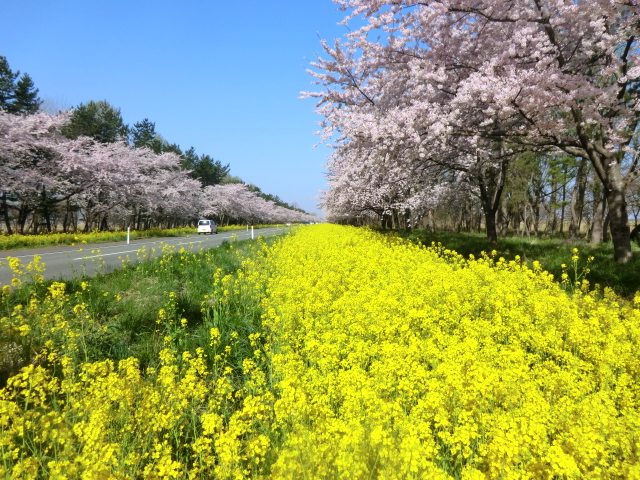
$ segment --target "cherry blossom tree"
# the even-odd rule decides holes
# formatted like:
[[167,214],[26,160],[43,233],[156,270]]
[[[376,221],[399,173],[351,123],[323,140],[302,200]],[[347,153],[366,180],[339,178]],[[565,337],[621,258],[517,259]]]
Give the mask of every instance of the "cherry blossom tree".
[[[640,66],[638,60],[639,9],[637,0],[334,0],[348,13],[345,23],[357,18],[361,24],[332,47],[324,43],[325,57],[316,61],[313,74],[326,90],[309,94],[320,99],[319,111],[324,117],[324,139],[332,139],[341,155],[355,142],[368,141],[379,157],[386,146],[404,145],[405,155],[393,157],[396,168],[407,169],[409,164],[441,163],[471,174],[486,172],[494,179],[507,173],[509,156],[524,149],[555,150],[588,159],[602,183],[608,204],[615,257],[623,263],[632,258],[624,192],[638,175],[638,154],[632,142],[640,116],[638,101]],[[501,188],[499,179],[485,200],[495,200]]]
[[227,224],[231,222],[257,224],[257,223],[318,222],[318,217],[282,207],[277,205],[273,202],[264,199],[254,192],[250,191],[245,184],[226,184],[205,187],[203,196],[205,205],[203,215],[214,217],[222,224]]
[[140,227],[144,222],[148,224],[182,224],[185,219],[196,219],[202,206],[202,189],[199,181],[188,178],[188,172],[180,168],[180,157],[173,153],[156,154],[151,149],[133,149],[124,142],[108,143],[99,143],[84,137],[85,147],[78,150],[78,154],[87,166],[92,166],[93,175],[83,192],[76,200],[84,216],[85,230],[93,227],[104,229],[108,228],[108,221],[110,217],[122,224]]
[[26,116],[8,114],[0,111],[0,169],[2,201],[2,212],[7,229],[11,233],[9,217],[9,202],[11,198],[18,203],[18,223],[21,233],[28,215],[38,207],[43,208],[47,219],[47,211],[55,197],[66,199],[76,194],[79,190],[73,177],[64,164],[64,160],[59,154],[62,144],[67,145],[69,141],[60,134],[60,129],[68,120],[68,115],[63,114],[52,116],[45,113],[38,113]]
[[66,138],[61,132],[70,119],[70,113],[55,115],[40,112],[33,115],[10,115],[0,111],[0,193],[2,197],[2,214],[8,233],[13,232],[10,211],[15,212],[20,233],[24,233],[27,220],[45,219],[47,231],[52,231],[52,216],[59,211],[64,211],[63,230],[72,225],[77,229],[78,219],[84,224],[84,230],[107,229],[116,224],[122,227],[146,228],[160,225],[168,227],[187,224],[195,221],[204,214],[213,215],[225,222],[232,220],[252,223],[318,221],[315,217],[281,207],[262,198],[242,184],[231,184],[203,189],[201,180],[193,179],[190,171],[182,168],[182,158],[173,152],[157,153],[148,148],[134,148],[122,141],[106,143],[88,137]]
[[172,153],[156,154],[148,149],[134,149],[123,142],[101,143],[85,136],[71,141],[59,132],[68,121],[70,114],[50,115],[45,113],[23,116],[0,113],[0,167],[2,198],[2,210],[7,230],[11,232],[9,206],[12,200],[17,211],[19,230],[23,233],[26,220],[31,213],[37,210],[43,215],[51,231],[50,215],[55,205],[64,202],[82,212],[85,228],[107,228],[108,215],[116,211],[121,219],[143,211],[146,216],[158,220],[197,218],[202,204],[202,189],[199,182],[188,177],[189,172],[180,168],[180,158]]

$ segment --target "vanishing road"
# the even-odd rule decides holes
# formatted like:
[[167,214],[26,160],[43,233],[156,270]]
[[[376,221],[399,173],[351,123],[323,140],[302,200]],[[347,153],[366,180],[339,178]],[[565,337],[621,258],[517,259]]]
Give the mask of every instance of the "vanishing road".
[[[168,237],[132,240],[128,245],[126,241],[69,246],[62,246],[23,250],[0,251],[0,286],[9,284],[14,275],[7,265],[7,257],[19,258],[25,266],[33,260],[34,255],[39,255],[46,268],[44,274],[45,280],[78,278],[84,275],[93,276],[98,268],[100,272],[108,272],[121,267],[123,259],[128,256],[131,263],[154,256],[162,255],[162,246],[167,245],[197,251],[201,248],[206,249],[216,247],[233,235],[239,240],[250,238],[252,232],[244,230],[207,235],[194,235],[179,237]],[[254,237],[275,235],[287,232],[289,228],[275,228],[254,229]],[[144,248],[145,253],[140,255],[139,250]]]

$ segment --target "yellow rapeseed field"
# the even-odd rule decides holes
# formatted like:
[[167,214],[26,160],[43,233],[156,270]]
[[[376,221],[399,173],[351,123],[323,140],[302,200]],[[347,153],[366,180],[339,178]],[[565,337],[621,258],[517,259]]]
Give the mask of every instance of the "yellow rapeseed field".
[[[174,293],[158,311],[158,323],[166,331],[158,369],[142,368],[137,360],[84,362],[83,339],[95,326],[83,306],[60,282],[51,285],[45,298],[21,306],[0,322],[3,338],[44,339],[34,361],[12,377],[0,392],[0,478],[110,479],[147,478],[402,479],[562,479],[577,478],[640,479],[640,296],[627,303],[607,291],[603,296],[588,292],[588,283],[578,284],[570,296],[537,263],[533,269],[487,256],[468,260],[437,246],[426,248],[360,229],[328,225],[306,227],[246,259],[237,275],[215,275],[203,304],[205,321],[224,322],[230,302],[250,298],[261,305],[263,332],[248,338],[254,348],[239,365],[230,362],[234,341],[222,348],[220,328],[211,326],[207,348],[181,351],[179,338],[187,323],[176,316]],[[232,340],[244,334],[234,331]]]
[[577,291],[571,299],[546,273],[488,258],[467,261],[441,248],[427,249],[353,228],[325,225],[302,230],[270,251],[264,323],[272,340],[271,359],[276,385],[275,421],[284,438],[271,471],[274,478],[340,478],[349,479],[460,478],[467,479],[640,478],[640,312],[637,305],[624,304],[608,292],[603,300]]

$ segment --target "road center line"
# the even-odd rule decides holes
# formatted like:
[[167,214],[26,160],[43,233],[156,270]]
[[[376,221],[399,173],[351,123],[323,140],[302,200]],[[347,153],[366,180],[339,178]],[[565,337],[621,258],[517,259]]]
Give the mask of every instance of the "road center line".
[[95,255],[91,256],[82,257],[71,259],[74,260],[81,260],[99,257],[109,256],[113,255],[117,255],[134,252],[138,252],[140,250],[132,250],[128,251],[118,252],[112,253]]

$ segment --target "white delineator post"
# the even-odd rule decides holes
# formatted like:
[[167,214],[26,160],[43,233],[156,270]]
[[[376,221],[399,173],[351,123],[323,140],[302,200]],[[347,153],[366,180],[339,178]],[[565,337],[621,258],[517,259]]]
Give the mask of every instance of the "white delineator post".
[[254,237],[254,228],[255,227],[251,226],[251,238],[253,241]]
[[127,227],[127,245],[129,245],[130,241],[130,227]]

